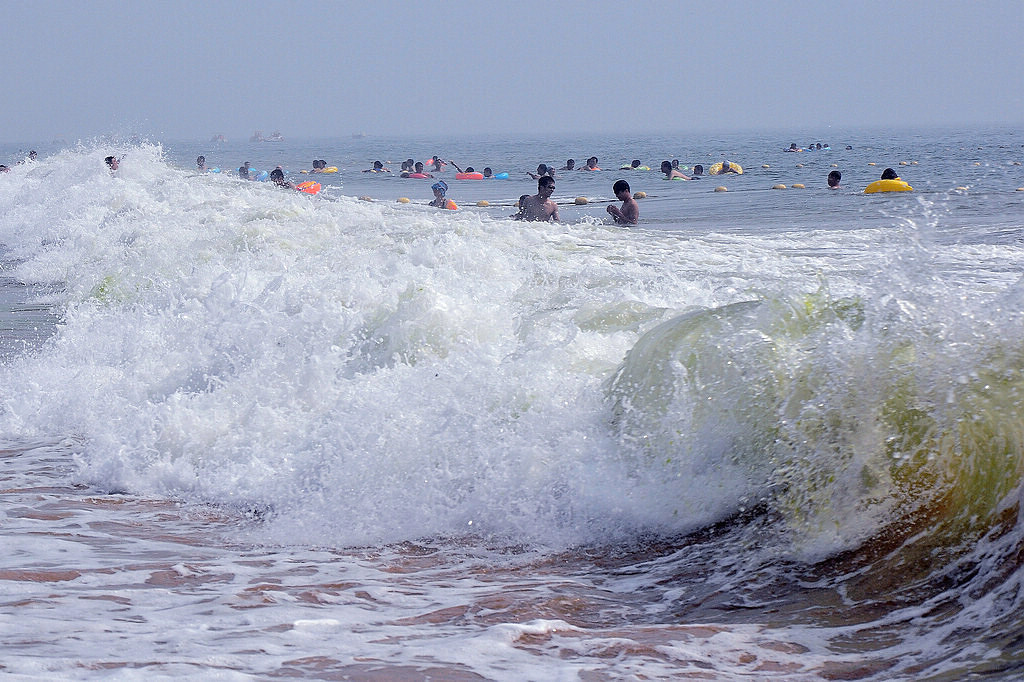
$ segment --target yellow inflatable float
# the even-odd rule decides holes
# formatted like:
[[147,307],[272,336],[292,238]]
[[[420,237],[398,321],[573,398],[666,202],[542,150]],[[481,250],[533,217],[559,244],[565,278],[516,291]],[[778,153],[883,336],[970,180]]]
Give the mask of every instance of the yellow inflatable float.
[[864,193],[867,194],[887,192],[906,192],[914,190],[908,183],[898,178],[895,179],[891,179],[877,180],[871,183],[865,188]]
[[743,169],[739,164],[727,161],[725,162],[717,162],[711,165],[707,172],[710,175],[718,175],[732,173],[739,174],[743,174]]

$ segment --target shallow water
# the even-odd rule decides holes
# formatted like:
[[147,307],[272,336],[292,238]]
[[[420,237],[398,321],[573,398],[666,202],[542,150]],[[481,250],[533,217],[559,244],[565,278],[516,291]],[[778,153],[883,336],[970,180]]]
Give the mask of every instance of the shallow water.
[[[737,135],[716,140],[631,140],[604,148],[598,139],[439,141],[446,155],[522,171],[545,159],[640,156],[739,161],[747,171],[717,194],[711,179],[688,183],[629,176],[634,189],[648,191],[638,229],[619,229],[602,219],[616,171],[557,178],[563,225],[506,221],[509,206],[476,208],[477,197],[509,203],[533,184],[528,178],[492,185],[449,183],[462,208],[453,214],[393,201],[427,185],[359,173],[375,158],[438,153],[423,141],[367,139],[223,147],[106,142],[42,153],[0,178],[2,365],[0,369],[4,558],[0,561],[1,669],[25,677],[134,677],[448,679],[914,679],[1011,678],[1020,673],[1020,485],[1024,468],[1021,249],[1021,130],[954,135],[915,131],[892,140],[864,130],[830,142],[855,149],[794,155],[780,150],[807,133]],[[190,169],[198,152],[212,165],[281,163],[291,172],[316,157],[341,168],[317,198]],[[903,196],[864,196],[862,186],[897,162],[916,192]],[[822,189],[830,164],[841,165],[847,190]],[[101,167],[111,148],[126,157],[116,176]],[[777,182],[806,182],[805,190],[768,190]]]

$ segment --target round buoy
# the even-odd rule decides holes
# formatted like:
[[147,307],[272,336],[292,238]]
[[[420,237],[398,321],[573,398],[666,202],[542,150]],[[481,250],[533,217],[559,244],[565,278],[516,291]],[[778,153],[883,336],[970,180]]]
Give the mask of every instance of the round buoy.
[[838,166],[839,165],[834,163],[832,164],[831,165],[832,168],[837,168]]
[[898,165],[905,166],[909,164],[905,161],[900,161]]
[[913,161],[912,160],[911,165],[919,165],[919,162],[915,161]]
[[795,166],[798,168],[803,168],[805,164],[799,163]]
[[486,207],[490,205],[488,201],[486,200],[480,200],[475,204],[479,207]]
[[981,166],[981,163],[980,162],[976,162],[975,161],[974,166]]
[[1020,187],[1015,190],[1018,192],[1024,192],[1024,187]]
[[868,162],[867,166],[868,165],[871,166],[875,166],[878,165],[874,162]]
[[410,203],[410,199],[406,197],[401,197],[397,199],[398,204],[399,203],[404,203],[402,204]]
[[796,183],[791,185],[791,188],[804,189],[805,185],[800,183]]
[[576,196],[574,203],[577,205],[584,205],[588,203],[588,201],[587,197],[583,196],[578,196],[577,198]]
[[726,187],[724,186],[719,186],[714,189],[715,192],[724,192],[728,191]]
[[647,197],[646,192],[642,191],[637,191],[639,192],[634,193],[633,198],[636,199],[642,199]]
[[960,191],[964,192],[968,191],[968,187],[964,186],[959,186],[955,188],[957,190],[955,191]]
[[359,196],[359,200],[364,201],[371,202],[373,201],[372,197],[371,197],[367,195]]
[[772,186],[773,191],[774,190],[780,190],[785,189],[788,187],[784,184],[776,184]]
[[768,164],[762,164],[762,168],[766,169],[770,168],[770,165]]

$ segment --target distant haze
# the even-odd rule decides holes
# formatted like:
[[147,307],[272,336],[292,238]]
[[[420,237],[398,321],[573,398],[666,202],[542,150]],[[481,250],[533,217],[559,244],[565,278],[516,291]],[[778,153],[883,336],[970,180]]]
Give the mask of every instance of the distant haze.
[[894,125],[900,126],[1024,124],[1024,2],[919,1],[832,3],[780,0],[776,2],[388,2],[63,2],[5,3],[0,31],[6,64],[0,75],[5,105],[0,116],[0,142],[24,142],[134,134],[164,139],[248,138],[256,130],[289,138],[351,135],[403,135],[619,133]]

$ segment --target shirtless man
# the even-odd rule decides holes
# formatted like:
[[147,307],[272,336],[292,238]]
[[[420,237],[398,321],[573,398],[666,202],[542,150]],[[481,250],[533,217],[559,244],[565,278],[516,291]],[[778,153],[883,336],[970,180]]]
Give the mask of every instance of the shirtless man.
[[553,177],[543,176],[538,179],[538,191],[536,195],[526,197],[516,218],[527,221],[559,221],[557,204],[549,198],[555,189],[555,182]]
[[632,196],[628,182],[620,179],[613,184],[613,191],[616,197],[623,203],[621,208],[609,205],[606,210],[613,217],[615,224],[630,225],[637,225],[639,217],[639,207],[636,201]]
[[669,179],[680,178],[686,180],[690,180],[691,178],[680,171],[677,168],[673,167],[671,161],[666,160],[661,163],[661,172],[665,173],[665,179]]

